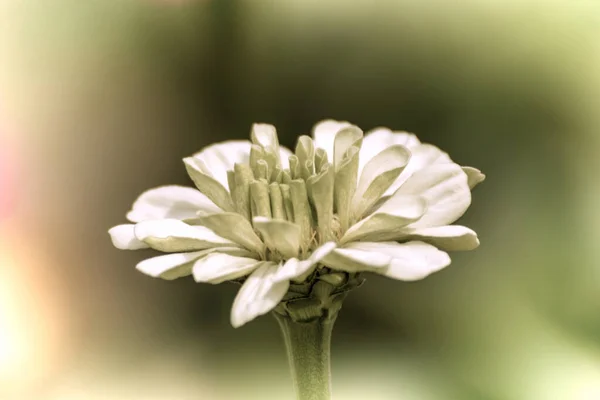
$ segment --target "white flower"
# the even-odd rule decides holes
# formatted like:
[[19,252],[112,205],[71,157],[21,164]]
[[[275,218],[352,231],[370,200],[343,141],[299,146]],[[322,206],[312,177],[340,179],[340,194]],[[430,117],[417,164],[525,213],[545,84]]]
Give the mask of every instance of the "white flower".
[[233,304],[231,322],[236,328],[282,304],[289,312],[295,300],[304,300],[323,309],[329,307],[327,297],[342,293],[359,284],[360,273],[366,271],[405,281],[418,280],[451,264],[447,251],[471,250],[480,245],[476,233],[466,227],[452,224],[465,213],[471,202],[471,189],[485,177],[475,168],[459,166],[437,147],[421,143],[414,134],[379,128],[366,134],[350,123],[327,120],[314,127],[313,137],[300,136],[294,153],[279,145],[275,127],[265,124],[254,124],[251,135],[252,141],[231,141],[212,145],[183,161],[197,189],[177,186],[163,186],[144,192],[134,203],[127,217],[132,223],[114,227],[109,232],[115,246],[120,249],[152,248],[166,254],[144,260],[136,268],[150,276],[171,279],[192,275],[197,282],[219,283],[231,280],[243,284]]

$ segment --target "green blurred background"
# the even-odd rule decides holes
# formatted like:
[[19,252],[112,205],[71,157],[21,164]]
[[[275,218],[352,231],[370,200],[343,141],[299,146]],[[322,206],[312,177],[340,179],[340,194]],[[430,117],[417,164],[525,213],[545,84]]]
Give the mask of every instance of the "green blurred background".
[[215,141],[247,138],[252,122],[275,123],[284,145],[293,146],[295,137],[323,118],[349,120],[366,130],[380,125],[409,131],[449,152],[458,163],[479,167],[489,178],[474,192],[474,202],[462,223],[478,231],[482,244],[478,251],[453,255],[453,265],[421,282],[404,283],[373,276],[347,299],[333,335],[334,399],[339,400],[600,400],[600,267],[598,246],[600,217],[600,3],[593,1],[379,1],[89,0],[1,0],[0,13],[0,399],[23,400],[294,399],[283,346],[275,320],[267,315],[235,331],[228,323],[235,285],[198,285],[190,278],[172,282],[151,279],[135,271],[134,265],[148,254],[113,249],[106,230],[121,222],[135,197],[148,188],[171,183],[191,186],[180,159]]

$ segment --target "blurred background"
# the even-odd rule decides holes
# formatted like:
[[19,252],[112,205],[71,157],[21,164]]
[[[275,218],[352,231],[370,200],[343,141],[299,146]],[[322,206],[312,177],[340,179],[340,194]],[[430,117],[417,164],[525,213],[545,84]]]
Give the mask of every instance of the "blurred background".
[[404,283],[373,276],[348,297],[333,334],[333,392],[335,400],[600,400],[600,210],[600,3],[593,1],[368,1],[110,0],[0,1],[0,399],[23,400],[294,399],[282,341],[275,320],[268,315],[236,330],[229,325],[229,312],[237,287],[200,285],[189,279],[167,282],[142,275],[133,266],[149,254],[114,250],[106,230],[122,222],[135,197],[148,188],[168,184],[191,185],[180,159],[215,141],[247,138],[252,122],[275,123],[286,146],[323,118],[349,120],[367,130],[380,125],[409,131],[447,151],[459,163],[480,168],[489,178],[475,190],[473,204],[462,223],[478,231],[482,244],[478,251],[453,255],[453,265],[421,282]]

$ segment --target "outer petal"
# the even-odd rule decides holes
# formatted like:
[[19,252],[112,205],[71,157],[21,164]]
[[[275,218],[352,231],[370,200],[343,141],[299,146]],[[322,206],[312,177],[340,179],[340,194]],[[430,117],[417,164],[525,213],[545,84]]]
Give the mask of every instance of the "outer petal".
[[219,236],[209,229],[202,226],[190,226],[181,221],[173,219],[163,219],[139,222],[135,227],[135,234],[138,239],[146,243],[151,247],[157,250],[165,252],[177,252],[199,250],[216,247],[237,246],[234,242],[230,241]]
[[140,222],[145,220],[169,218],[177,219],[181,220],[196,217],[198,211],[209,213],[213,213],[223,211],[210,200],[196,189],[187,187],[172,185],[151,189],[141,194],[134,203],[131,211],[127,214],[127,218],[133,222]]
[[429,166],[442,163],[451,163],[452,161],[447,153],[444,152],[435,146],[430,144],[421,144],[410,149],[412,156],[410,161],[402,173],[395,182],[391,185],[386,194],[391,194],[393,193],[416,172]]
[[481,171],[477,169],[472,167],[465,166],[461,168],[463,169],[463,170],[467,175],[468,179],[468,183],[471,190],[480,183],[484,181],[486,177]]
[[249,274],[255,269],[263,263],[253,258],[232,256],[227,254],[219,253],[215,252],[200,259],[194,264],[193,269],[194,278],[196,282],[208,282],[213,284],[217,284],[229,280],[236,279]]
[[379,241],[384,240],[391,234],[395,234],[408,225],[417,221],[425,214],[427,207],[426,199],[418,196],[404,195],[396,193],[382,206],[373,214],[358,222],[349,228],[341,239],[341,243],[347,243],[359,240]]
[[266,245],[272,250],[275,250],[286,258],[297,257],[300,248],[301,240],[301,231],[300,226],[288,221],[271,219],[264,217],[255,217],[253,220],[254,227],[261,233]]
[[361,149],[359,157],[360,159],[359,170],[361,171],[368,162],[376,155],[385,149],[394,145],[401,145],[409,149],[409,150],[416,147],[421,144],[418,138],[414,134],[400,131],[392,132],[390,129],[381,127],[382,128],[376,128],[366,133],[363,140],[363,145]]
[[287,280],[292,280],[300,282],[304,281],[314,270],[319,262],[332,251],[337,247],[336,242],[327,242],[315,250],[307,260],[299,260],[296,258],[289,259],[278,271],[274,279],[275,282],[279,282]]
[[285,281],[275,282],[273,278],[276,275],[279,265],[271,262],[264,262],[261,266],[256,269],[247,279],[238,293],[233,304],[231,315],[231,324],[236,328],[241,326],[251,320],[272,310],[283,298],[289,287],[289,281]]
[[388,267],[392,259],[389,255],[379,252],[375,252],[368,249],[364,250],[355,248],[337,248],[325,256],[322,261],[324,265],[333,269],[353,273],[364,271],[375,271],[382,268]]
[[327,152],[329,160],[334,161],[334,143],[337,132],[343,128],[350,126],[352,125],[348,122],[344,121],[337,121],[329,119],[330,120],[325,120],[315,125],[313,129],[313,133],[314,143],[316,148],[321,148]]
[[264,252],[264,245],[261,239],[258,237],[249,221],[239,214],[233,213],[221,213],[217,214],[205,215],[198,218],[201,224],[223,237],[241,245],[250,250],[260,254]]
[[209,249],[195,252],[183,253],[174,253],[155,257],[144,260],[137,264],[136,269],[152,277],[159,277],[168,280],[172,280],[192,274],[192,269],[196,261],[201,258],[216,251],[233,256],[237,256],[241,257],[251,255],[248,251],[239,248],[227,247],[228,248]]
[[457,164],[451,163],[443,163],[430,166],[415,173],[398,189],[397,194],[423,196],[427,201],[427,211],[419,220],[410,226],[415,228],[439,226],[450,224],[462,216],[468,208],[471,202],[471,194],[467,180],[467,176]]
[[383,255],[389,256],[391,259],[387,267],[372,269],[373,271],[394,279],[409,281],[419,280],[449,265],[451,261],[447,253],[439,250],[432,245],[422,242],[415,241],[402,244],[394,242],[357,242],[347,246],[354,251],[360,251],[366,254],[371,254],[371,258],[380,257]]
[[210,174],[209,167],[201,159],[193,157],[188,157],[183,159],[188,174],[200,192],[208,198],[224,211],[234,211],[234,206],[229,192],[225,186]]
[[191,274],[191,269],[195,260],[202,257],[206,254],[206,251],[198,251],[196,252],[168,254],[150,258],[142,261],[136,265],[136,269],[143,273],[153,277],[161,277],[165,279],[170,280],[189,275]]
[[353,216],[361,217],[365,211],[375,204],[394,182],[409,162],[411,155],[410,151],[405,147],[401,145],[392,145],[375,155],[363,168],[353,200]]
[[245,164],[249,162],[249,157],[251,142],[246,140],[233,140],[209,145],[191,157],[202,161],[206,169],[203,172],[216,179],[223,187],[228,188],[227,171],[233,169],[235,163],[241,163]]
[[111,228],[108,232],[111,237],[112,242],[115,247],[119,249],[126,250],[134,250],[148,248],[149,246],[145,243],[137,239],[134,230],[136,225],[130,224],[123,224]]
[[358,173],[358,154],[359,150],[356,146],[352,146],[346,154],[346,157],[340,166],[335,166],[334,189],[334,205],[340,221],[341,228],[344,230],[348,228],[351,223],[352,217],[351,213],[352,209],[352,204],[356,188]]
[[423,241],[431,244],[445,251],[466,251],[473,250],[479,246],[479,241],[476,233],[467,227],[455,225],[447,225],[438,227],[409,229],[394,239],[401,240],[406,239]]
[[362,143],[363,133],[361,129],[354,125],[350,125],[339,130],[335,136],[334,143],[334,148],[333,163],[335,171],[339,171],[340,167],[347,158],[346,154],[349,149],[354,146],[359,150]]

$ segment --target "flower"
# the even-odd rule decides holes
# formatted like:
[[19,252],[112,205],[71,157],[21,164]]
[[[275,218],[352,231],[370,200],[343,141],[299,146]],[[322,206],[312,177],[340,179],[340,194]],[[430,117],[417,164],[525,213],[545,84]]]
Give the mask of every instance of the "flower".
[[415,135],[379,127],[366,134],[350,123],[328,120],[315,125],[312,137],[300,136],[294,153],[279,144],[275,128],[267,124],[253,124],[250,141],[229,141],[212,145],[183,160],[186,168],[197,189],[177,186],[163,186],[144,192],[134,203],[127,217],[132,223],[113,227],[109,232],[115,246],[120,249],[152,248],[166,254],[144,260],[137,265],[138,270],[151,276],[170,280],[190,275],[198,282],[218,283],[231,281],[243,284],[232,306],[231,321],[234,328],[272,310],[292,315],[296,319],[310,319],[339,305],[346,292],[362,283],[361,272],[373,272],[404,281],[418,280],[449,265],[450,258],[446,251],[471,250],[480,245],[476,233],[467,227],[452,224],[465,213],[471,202],[471,189],[486,178],[479,170],[454,163],[446,153],[432,145],[421,143]]

